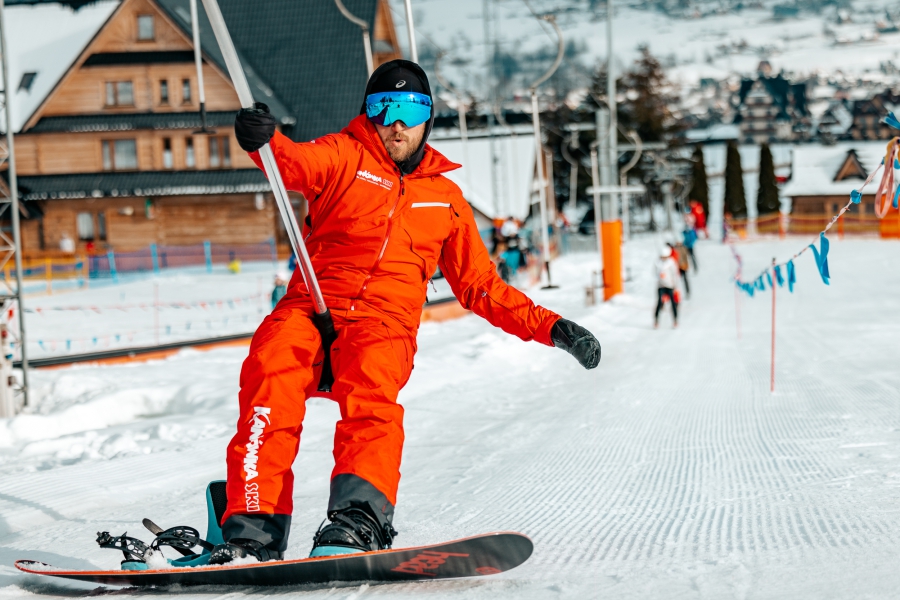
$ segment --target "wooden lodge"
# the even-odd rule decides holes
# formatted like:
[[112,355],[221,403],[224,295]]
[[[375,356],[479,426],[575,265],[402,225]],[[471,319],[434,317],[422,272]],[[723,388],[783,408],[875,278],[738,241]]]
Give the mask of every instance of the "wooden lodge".
[[[11,70],[11,83],[20,107],[15,139],[18,180],[23,207],[22,236],[25,255],[94,249],[134,250],[151,245],[191,245],[205,242],[240,245],[283,239],[283,229],[266,179],[237,144],[233,132],[234,113],[241,108],[201,6],[200,24],[208,131],[201,131],[198,82],[194,61],[188,0],[101,0],[89,6],[72,8],[65,2],[7,7],[8,28],[46,14],[60,26],[48,28],[55,36],[82,37],[84,44],[70,44],[70,56],[55,54],[49,59],[70,65],[54,79],[53,65],[27,64],[39,54],[33,50]],[[342,128],[358,111],[367,75],[360,29],[342,16],[333,2],[310,0],[273,2],[269,10],[258,10],[244,0],[219,0],[257,100],[266,102],[286,135],[301,142]],[[376,64],[401,56],[387,0],[359,0],[351,7],[371,23]],[[325,105],[310,98],[310,94],[322,94]],[[296,198],[296,209],[303,212],[303,198]]]
[[[781,191],[781,196],[791,200],[790,218],[799,222],[809,222],[811,230],[818,231],[848,203],[852,191],[860,189],[872,170],[881,163],[885,152],[885,142],[841,142],[834,145],[810,145],[796,146],[793,150],[791,179]],[[837,229],[839,233],[865,233],[889,237],[900,237],[900,213],[891,207],[883,220],[876,216],[875,195],[881,176],[880,172],[871,183],[863,189],[861,202],[842,217]]]

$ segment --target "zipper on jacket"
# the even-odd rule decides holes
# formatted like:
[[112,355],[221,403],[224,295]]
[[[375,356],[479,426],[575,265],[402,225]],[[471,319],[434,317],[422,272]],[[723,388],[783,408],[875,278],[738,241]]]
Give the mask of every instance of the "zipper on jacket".
[[[387,227],[380,251],[375,262],[369,271],[360,290],[356,295],[356,299],[360,298],[367,288],[368,283],[383,258],[392,231],[393,223],[392,218],[400,201],[401,196],[405,195],[405,186],[402,171],[400,174],[400,188],[401,192],[396,199],[391,209],[388,214],[388,222]],[[355,303],[351,302],[351,310],[355,310]]]

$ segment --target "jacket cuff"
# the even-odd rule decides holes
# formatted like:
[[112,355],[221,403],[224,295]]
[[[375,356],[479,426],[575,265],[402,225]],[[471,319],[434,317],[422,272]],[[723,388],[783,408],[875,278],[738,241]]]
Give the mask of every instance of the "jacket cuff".
[[556,322],[561,319],[561,316],[551,312],[552,311],[546,311],[549,315],[543,319],[541,324],[535,332],[534,335],[534,340],[545,345],[553,347],[554,345],[551,338],[551,331]]

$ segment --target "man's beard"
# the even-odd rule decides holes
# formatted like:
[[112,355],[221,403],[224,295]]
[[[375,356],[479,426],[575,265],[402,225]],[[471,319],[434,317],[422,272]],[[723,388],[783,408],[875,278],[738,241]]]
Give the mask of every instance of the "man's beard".
[[[387,141],[385,145],[391,159],[399,163],[407,160],[413,156],[421,144],[421,137],[417,140],[405,134],[400,136],[393,134]],[[402,148],[396,148],[388,146],[391,140],[400,138],[407,142]]]

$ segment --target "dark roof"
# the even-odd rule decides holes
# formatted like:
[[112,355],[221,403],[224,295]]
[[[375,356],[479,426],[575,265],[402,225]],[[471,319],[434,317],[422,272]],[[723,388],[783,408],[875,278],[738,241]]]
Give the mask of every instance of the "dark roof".
[[[322,0],[267,0],[263,3],[244,0],[220,0],[219,4],[247,74],[256,100],[267,103],[277,117],[292,116],[296,123],[284,131],[294,140],[309,140],[327,133],[341,130],[359,111],[367,78],[365,58],[360,29],[341,15],[334,2]],[[203,6],[199,3],[202,49],[223,71],[227,72],[207,19]],[[186,33],[190,33],[189,0],[155,0]],[[343,0],[346,7],[355,15],[367,21],[373,31],[378,0]]]
[[[128,131],[146,129],[158,130],[199,129],[202,124],[199,112],[176,112],[172,113],[133,113],[42,117],[35,126],[30,129],[28,133],[55,133],[64,132],[71,133],[117,131]],[[235,111],[217,111],[207,113],[207,126],[213,128],[221,128],[230,131],[234,123]]]
[[85,198],[223,194],[265,192],[271,190],[262,171],[255,169],[235,170],[165,171],[112,172],[30,176],[19,176],[18,182],[23,200],[39,200]]

